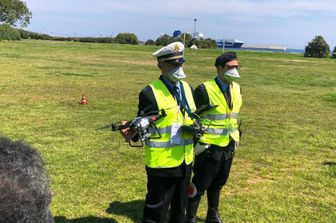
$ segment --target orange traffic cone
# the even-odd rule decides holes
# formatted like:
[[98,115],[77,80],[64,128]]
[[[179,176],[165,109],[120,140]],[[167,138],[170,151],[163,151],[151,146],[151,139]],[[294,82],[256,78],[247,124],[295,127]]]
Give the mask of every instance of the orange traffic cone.
[[80,104],[84,105],[87,104],[87,100],[85,94],[82,94],[82,98]]

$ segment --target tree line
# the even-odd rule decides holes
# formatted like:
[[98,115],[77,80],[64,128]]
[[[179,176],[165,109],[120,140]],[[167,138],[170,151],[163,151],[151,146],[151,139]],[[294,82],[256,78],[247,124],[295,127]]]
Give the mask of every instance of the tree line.
[[[8,24],[2,24],[0,27],[0,40],[11,40],[30,39],[43,40],[66,41],[80,42],[103,43],[109,43],[130,44],[135,45],[141,43],[135,33],[120,33],[114,37],[67,37],[53,36],[46,34],[28,31],[27,30],[14,28]],[[179,37],[175,38],[166,34],[156,39],[156,41],[151,40],[147,40],[144,45],[152,45],[163,46],[176,41],[184,42],[186,46],[191,47],[189,46],[195,45],[199,48],[216,48],[217,46],[215,40],[209,38],[205,39],[198,39],[192,38],[191,34],[184,34]]]
[[167,34],[162,35],[155,40],[150,39],[145,42],[145,45],[149,45],[164,46],[177,41],[182,42],[188,47],[192,47],[190,46],[195,45],[199,48],[217,48],[217,46],[216,41],[210,38],[205,38],[207,39],[201,38],[197,39],[192,37],[192,35],[188,33],[183,33],[177,37],[170,36]]
[[53,36],[46,34],[28,31],[23,29],[18,29],[14,28],[7,24],[0,24],[0,40],[15,40],[28,39],[43,40],[66,41],[78,42],[97,43],[113,43],[126,44],[130,44],[135,45],[140,43],[137,37],[134,33],[120,33],[115,37],[67,37]]

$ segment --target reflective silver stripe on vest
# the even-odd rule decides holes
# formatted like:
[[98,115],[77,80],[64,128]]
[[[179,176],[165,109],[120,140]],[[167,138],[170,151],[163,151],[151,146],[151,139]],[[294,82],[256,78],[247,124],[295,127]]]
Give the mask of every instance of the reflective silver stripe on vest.
[[231,118],[236,119],[238,118],[238,113],[236,112],[232,112],[230,116]]
[[207,114],[202,117],[210,120],[223,120],[227,119],[227,114]]
[[161,135],[163,134],[171,132],[171,126],[166,126],[168,127],[160,128],[156,128],[158,129],[153,128],[153,127],[148,129],[148,133],[155,135],[158,135],[158,131]]
[[[203,116],[203,118],[211,120],[218,120],[216,121],[224,120],[230,117],[229,116],[229,115],[225,113],[226,114],[207,114]],[[238,118],[238,113],[234,112],[233,111],[230,115],[231,118],[236,119]]]
[[207,130],[206,128],[206,132],[207,134],[218,135],[228,135],[229,132],[228,129],[222,129],[218,128],[220,129],[212,128],[208,128]]
[[195,143],[193,139],[186,139],[185,141],[184,139],[184,144],[174,144],[170,142],[163,142],[147,141],[146,144],[147,146],[155,148],[166,148],[178,146],[184,146]]

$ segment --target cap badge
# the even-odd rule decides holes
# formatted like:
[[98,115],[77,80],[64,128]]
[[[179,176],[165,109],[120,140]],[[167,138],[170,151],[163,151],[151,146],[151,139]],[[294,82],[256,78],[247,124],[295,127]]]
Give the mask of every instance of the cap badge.
[[178,52],[180,49],[179,45],[177,44],[175,44],[174,47],[174,52]]

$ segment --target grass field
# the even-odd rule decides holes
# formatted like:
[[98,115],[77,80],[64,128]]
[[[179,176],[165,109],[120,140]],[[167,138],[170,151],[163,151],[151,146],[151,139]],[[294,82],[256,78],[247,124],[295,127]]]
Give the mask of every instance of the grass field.
[[[0,134],[27,141],[39,150],[45,162],[50,177],[53,194],[52,211],[58,223],[92,223],[141,222],[146,186],[143,149],[130,148],[123,141],[120,134],[107,131],[95,132],[97,128],[118,120],[130,119],[136,115],[139,91],[160,75],[155,62],[151,55],[158,47],[98,44],[88,44],[68,42],[30,41],[11,42],[1,41],[0,46],[0,124]],[[244,103],[241,113],[244,133],[240,148],[236,154],[229,180],[221,194],[220,212],[225,222],[336,222],[336,60],[305,58],[299,54],[248,52],[238,51],[242,66],[240,83],[243,91]],[[215,76],[214,61],[220,50],[186,50],[185,71],[191,84],[195,87],[200,83]],[[204,221],[206,213],[206,203],[203,197],[199,211],[200,222]],[[79,104],[83,91],[87,96],[89,104],[85,106]]]

